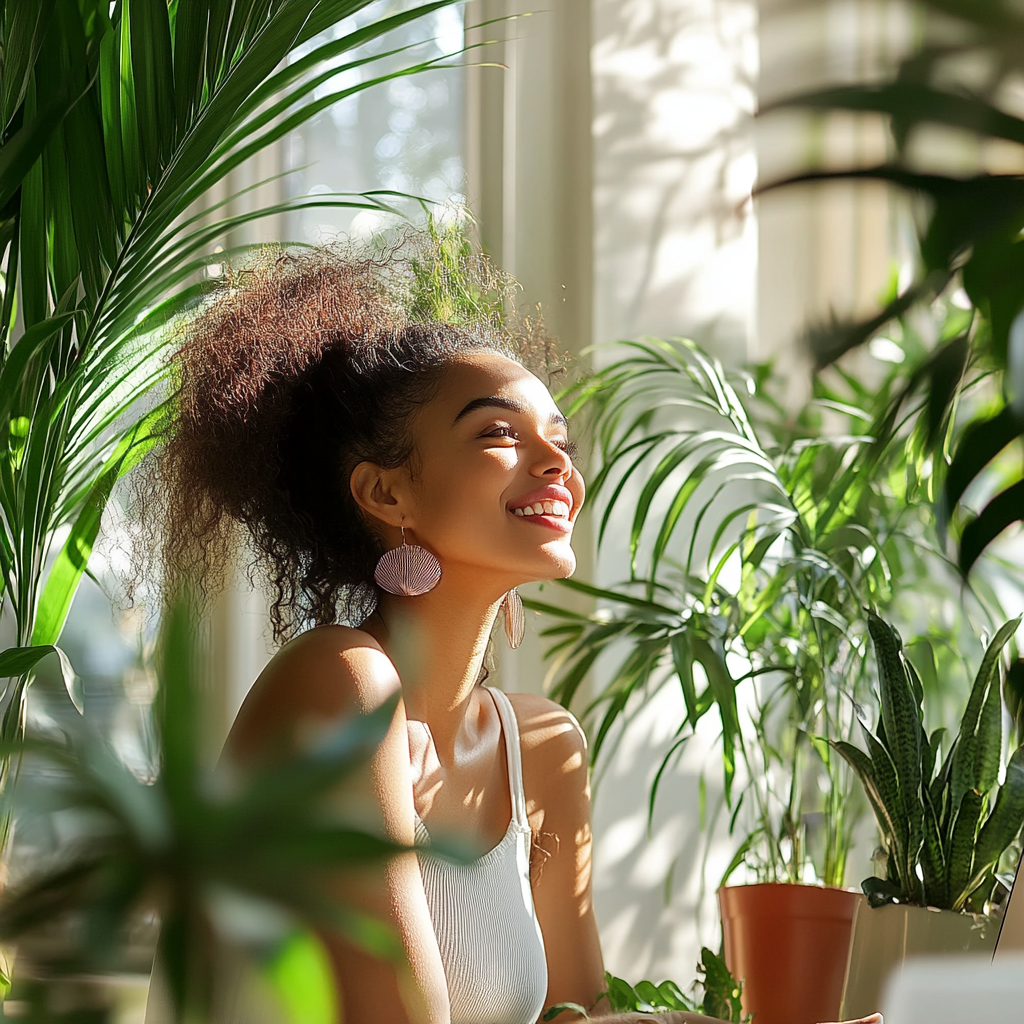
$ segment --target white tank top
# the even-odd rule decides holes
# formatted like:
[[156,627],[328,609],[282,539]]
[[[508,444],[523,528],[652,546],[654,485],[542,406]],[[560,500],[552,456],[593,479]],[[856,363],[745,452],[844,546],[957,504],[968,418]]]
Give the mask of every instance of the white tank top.
[[[502,692],[487,686],[500,715],[508,765],[512,813],[507,832],[495,848],[469,864],[453,864],[421,850],[418,855],[428,903],[449,990],[452,1024],[535,1024],[545,1006],[547,973],[543,942],[533,902],[529,868],[531,840],[523,789],[518,725],[511,704]],[[212,1018],[219,1024],[281,1024],[285,1017],[265,979],[245,959],[226,950],[218,971],[220,1003]],[[173,1016],[163,971],[155,968],[146,1009],[146,1024],[172,1024]],[[417,816],[416,837],[420,844],[430,844],[429,832]],[[424,723],[409,722],[410,726],[426,728]]]
[[[469,864],[455,864],[420,849],[418,854],[423,883],[449,990],[452,1024],[535,1024],[544,1008],[547,988],[546,957],[530,885],[530,856],[532,835],[526,813],[518,726],[512,706],[505,694],[491,687],[483,687],[491,693],[500,716],[507,757],[512,813],[506,834],[493,849]],[[416,835],[418,844],[429,845],[430,835],[417,814]],[[409,722],[410,726],[427,729],[426,724]]]

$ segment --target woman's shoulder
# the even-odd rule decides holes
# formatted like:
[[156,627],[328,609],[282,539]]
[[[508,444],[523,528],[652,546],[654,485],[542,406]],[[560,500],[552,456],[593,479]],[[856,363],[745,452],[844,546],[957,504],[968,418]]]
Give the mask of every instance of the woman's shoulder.
[[261,749],[276,738],[294,734],[311,723],[334,720],[356,713],[366,713],[376,708],[400,689],[400,681],[393,664],[376,639],[367,631],[340,625],[326,625],[310,629],[286,643],[272,658],[251,688],[239,712],[232,730],[229,746],[240,755]]
[[515,713],[520,735],[520,744],[524,759],[555,762],[561,766],[567,758],[580,757],[585,758],[587,746],[585,733],[574,715],[565,707],[543,696],[527,693],[508,693],[508,697]]
[[589,814],[589,780],[586,736],[576,718],[565,708],[550,699],[534,694],[509,694],[519,727],[524,786],[531,823],[537,830],[571,834],[586,821]]
[[285,685],[294,699],[301,697],[314,700],[326,698],[329,703],[340,700],[346,703],[355,698],[366,711],[378,705],[399,687],[398,672],[378,641],[368,631],[342,625],[323,625],[306,631],[285,644],[277,653],[257,681],[258,688]]

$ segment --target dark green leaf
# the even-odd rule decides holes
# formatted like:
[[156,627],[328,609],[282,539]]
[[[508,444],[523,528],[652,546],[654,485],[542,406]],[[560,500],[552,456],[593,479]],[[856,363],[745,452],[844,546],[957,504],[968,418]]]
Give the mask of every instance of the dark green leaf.
[[[982,779],[990,774],[993,739],[990,734],[985,740],[986,764],[983,768],[978,758],[982,742],[979,732],[986,701],[990,688],[995,688],[998,702],[998,680],[999,660],[1003,649],[1016,630],[1020,622],[1020,617],[1004,624],[997,632],[987,649],[974,681],[960,725],[957,748],[953,756],[951,776],[951,795],[953,808],[959,807],[963,795],[970,790],[982,791]],[[991,731],[991,721],[987,726]]]
[[1006,529],[1024,517],[1024,481],[1018,481],[998,493],[982,510],[978,516],[966,524],[961,535],[958,561],[962,573],[966,576],[988,545]]
[[963,793],[958,812],[954,819],[950,839],[947,866],[947,888],[954,910],[960,910],[973,887],[967,887],[971,879],[975,852],[984,804],[984,797],[973,789]]
[[1020,435],[1023,426],[1011,408],[1007,405],[993,418],[972,421],[964,430],[957,444],[953,459],[948,469],[943,490],[943,517],[948,520],[968,486],[997,455]]
[[3,73],[0,79],[0,130],[5,135],[16,112],[25,98],[44,35],[51,21],[56,0],[36,0],[34,3],[7,2],[3,8]]
[[978,836],[975,854],[975,866],[983,872],[997,863],[999,858],[1016,838],[1024,824],[1024,747],[1018,747],[1012,755],[1006,769],[1006,778],[999,790],[991,812]]

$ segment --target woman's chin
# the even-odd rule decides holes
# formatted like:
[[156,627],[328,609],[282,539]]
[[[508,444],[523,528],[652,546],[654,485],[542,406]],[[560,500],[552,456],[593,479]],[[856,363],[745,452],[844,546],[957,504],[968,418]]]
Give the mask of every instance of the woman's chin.
[[552,553],[550,570],[546,578],[553,580],[569,578],[574,574],[577,565],[575,555],[571,548],[565,547],[560,550]]

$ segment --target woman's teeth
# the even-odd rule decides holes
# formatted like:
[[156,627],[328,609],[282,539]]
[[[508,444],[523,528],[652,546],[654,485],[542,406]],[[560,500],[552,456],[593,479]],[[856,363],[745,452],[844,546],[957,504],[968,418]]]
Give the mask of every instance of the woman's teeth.
[[539,502],[532,505],[513,509],[514,514],[519,516],[542,515],[549,515],[567,519],[571,508],[564,502],[556,500]]

